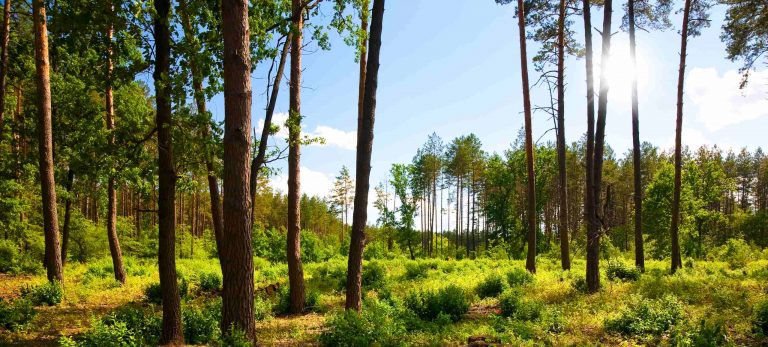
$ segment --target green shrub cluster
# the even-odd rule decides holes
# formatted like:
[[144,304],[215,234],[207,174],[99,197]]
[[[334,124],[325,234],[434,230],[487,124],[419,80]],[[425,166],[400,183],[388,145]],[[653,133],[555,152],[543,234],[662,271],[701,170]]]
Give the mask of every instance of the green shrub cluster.
[[[290,294],[288,286],[282,286],[278,292],[278,299],[273,308],[273,312],[280,314],[286,314],[290,313]],[[312,290],[305,294],[304,307],[304,312],[318,312],[320,308],[320,292]]]
[[433,264],[431,262],[421,261],[412,261],[405,264],[405,278],[409,280],[413,280],[417,279],[426,278],[429,270],[437,267],[436,264],[433,268]]
[[362,286],[366,289],[381,289],[385,287],[387,283],[386,278],[386,268],[380,263],[375,261],[367,263],[363,268],[362,279]]
[[521,293],[517,290],[508,290],[500,296],[499,301],[500,309],[502,316],[512,318],[523,321],[533,321],[537,320],[542,316],[543,306],[540,302],[523,298]]
[[[162,294],[161,287],[159,282],[152,283],[144,289],[144,301],[155,304],[160,305],[162,304]],[[182,298],[186,298],[188,295],[188,281],[183,277],[178,277],[178,284],[179,296]]]
[[608,265],[606,270],[606,274],[609,279],[613,281],[617,280],[628,281],[635,281],[639,279],[641,275],[641,273],[639,269],[627,266],[622,262],[618,260],[613,260],[608,262]]
[[17,245],[13,241],[4,239],[0,241],[0,273],[19,274],[39,274],[43,272],[43,268],[41,262],[31,256],[31,254],[21,254]]
[[327,328],[320,337],[320,341],[323,346],[339,346],[356,347],[379,346],[404,346],[404,336],[406,332],[403,322],[399,319],[397,310],[391,306],[378,301],[365,301],[361,314],[351,310],[332,316],[326,323]]
[[479,283],[476,288],[476,292],[480,298],[497,297],[506,290],[506,284],[504,280],[500,275],[496,274],[492,274]]
[[752,327],[753,332],[759,335],[768,336],[768,300],[764,300],[755,305],[753,310]]
[[76,340],[70,337],[64,337],[59,341],[61,346],[74,347],[91,347],[112,346],[125,347],[158,345],[161,331],[161,316],[150,309],[138,306],[124,306],[116,310],[99,320],[95,320],[91,328]]
[[442,315],[454,322],[459,321],[463,315],[467,313],[470,305],[470,301],[463,289],[455,285],[449,285],[436,291],[428,290],[418,291],[414,291],[408,294],[404,300],[405,307],[411,311],[422,320],[435,321]]
[[660,299],[654,300],[642,298],[637,296],[632,298],[631,302],[629,307],[621,312],[617,317],[606,320],[604,324],[606,330],[626,336],[658,336],[668,331],[679,323],[684,320],[682,304],[673,296],[666,296]]
[[507,281],[510,286],[515,287],[522,286],[533,283],[535,279],[533,275],[527,271],[523,269],[519,268],[515,268],[507,273]]
[[34,309],[32,304],[29,300],[23,299],[18,299],[10,302],[0,299],[0,326],[11,331],[16,331],[21,330],[26,327],[29,322],[35,317],[37,313]]
[[214,272],[208,273],[201,273],[198,277],[198,287],[201,291],[210,293],[219,291],[221,289],[222,281],[222,276]]
[[52,282],[47,282],[41,285],[22,288],[21,293],[22,297],[29,300],[33,305],[38,306],[44,305],[53,306],[60,304],[63,298],[63,290],[61,285],[57,280]]
[[201,308],[192,306],[185,307],[182,311],[183,331],[184,338],[186,343],[192,345],[209,345],[218,340],[221,334],[220,327],[221,305],[207,305]]

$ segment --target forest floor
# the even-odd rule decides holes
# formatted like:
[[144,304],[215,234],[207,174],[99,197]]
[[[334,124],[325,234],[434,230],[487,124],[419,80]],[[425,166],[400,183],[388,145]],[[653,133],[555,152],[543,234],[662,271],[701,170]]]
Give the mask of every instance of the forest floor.
[[[521,261],[500,259],[452,260],[409,260],[402,258],[374,261],[386,270],[383,282],[388,297],[402,298],[417,290],[436,290],[452,283],[464,289],[471,304],[467,313],[457,322],[426,322],[417,326],[407,322],[402,343],[409,345],[465,345],[469,336],[485,336],[499,339],[508,345],[673,345],[683,341],[695,341],[710,334],[718,335],[731,345],[748,346],[768,344],[767,340],[752,332],[753,307],[768,297],[768,260],[758,260],[736,265],[724,262],[694,261],[674,275],[669,274],[667,262],[647,261],[647,271],[634,280],[609,279],[603,274],[601,291],[588,296],[581,289],[585,262],[575,258],[572,271],[561,271],[558,260],[541,256],[538,261],[538,271],[532,282],[519,288],[524,302],[535,303],[536,313],[534,318],[505,318],[500,315],[499,299],[495,297],[480,298],[476,289],[480,283],[493,276],[504,278],[511,272],[519,273],[525,264]],[[80,336],[104,315],[117,308],[134,303],[159,311],[159,307],[144,302],[144,288],[159,280],[153,262],[127,259],[128,282],[121,286],[111,278],[109,258],[87,264],[73,263],[65,265],[64,299],[60,305],[36,307],[38,314],[25,328],[14,332],[0,328],[0,345],[28,346],[57,345],[62,336]],[[267,298],[255,309],[263,311],[257,323],[258,342],[263,346],[319,345],[321,334],[327,329],[327,319],[342,311],[344,298],[342,289],[346,271],[346,259],[338,257],[321,263],[304,264],[308,292],[315,293],[318,302],[313,312],[300,315],[272,314],[271,306],[279,301],[279,293],[268,296],[263,288],[258,294]],[[213,295],[198,293],[198,274],[218,272],[218,261],[206,259],[180,259],[177,264],[179,271],[189,282],[189,293],[181,307],[200,306]],[[11,300],[18,296],[24,287],[45,283],[45,275],[0,275],[0,299]],[[271,264],[257,258],[256,265],[257,289],[286,281],[286,264]],[[607,321],[645,315],[649,321],[638,321],[628,331],[607,328]],[[657,316],[675,317],[671,325],[653,331]],[[382,290],[366,292],[366,298],[383,297]],[[608,260],[602,263],[604,271],[608,266]]]

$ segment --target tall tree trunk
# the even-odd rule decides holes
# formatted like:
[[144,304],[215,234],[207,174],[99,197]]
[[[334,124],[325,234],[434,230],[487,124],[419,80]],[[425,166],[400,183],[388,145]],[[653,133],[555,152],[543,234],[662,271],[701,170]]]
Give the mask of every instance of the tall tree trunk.
[[528,248],[526,262],[526,269],[532,273],[536,273],[536,234],[537,230],[535,180],[533,142],[532,137],[532,122],[530,96],[527,62],[524,0],[518,0],[518,18],[522,85],[524,106],[525,122],[525,142],[527,177],[527,220],[528,222],[527,241]]
[[595,133],[595,140],[593,164],[593,202],[591,212],[593,223],[593,229],[588,241],[587,281],[589,292],[595,292],[600,288],[599,267],[599,249],[601,234],[599,211],[601,196],[602,172],[604,149],[605,128],[607,112],[607,98],[609,89],[609,85],[607,79],[607,72],[610,55],[612,0],[605,0],[603,10],[604,14],[602,32],[601,70],[597,119]]
[[557,146],[558,172],[559,191],[558,218],[559,216],[558,233],[560,238],[561,266],[563,270],[569,270],[571,266],[570,258],[569,245],[567,195],[567,182],[565,128],[564,120],[565,106],[565,87],[564,83],[565,65],[565,24],[567,7],[566,0],[560,0],[559,16],[558,21],[558,47],[557,60],[558,64],[557,83]]
[[265,118],[257,153],[251,163],[250,190],[252,203],[251,218],[251,229],[253,229],[256,196],[257,192],[258,173],[265,164],[267,143],[269,139],[271,124],[280,87],[284,71],[285,64],[288,59],[288,54],[290,50],[292,42],[292,33],[288,33],[282,49],[277,71],[275,76],[270,95],[270,99],[266,111]]
[[159,234],[158,259],[163,313],[161,337],[160,341],[162,345],[179,345],[184,343],[182,328],[179,290],[177,280],[175,256],[175,213],[176,173],[173,154],[173,148],[171,132],[172,123],[171,104],[171,87],[169,78],[170,68],[170,37],[169,18],[170,0],[154,0],[156,15],[154,19],[155,56],[155,68],[154,75],[156,98],[156,120],[158,143],[158,195],[157,204],[159,224],[158,228]]
[[224,137],[224,175],[223,179],[224,199],[224,224],[221,253],[223,278],[222,305],[222,330],[227,330],[233,327],[244,332],[250,341],[255,341],[255,328],[253,312],[254,289],[253,278],[252,234],[250,219],[251,206],[249,181],[250,177],[250,136],[252,95],[250,77],[251,65],[249,44],[248,0],[223,0],[222,6],[224,53],[225,132]]
[[[126,272],[123,263],[121,249],[116,229],[117,207],[117,200],[115,184],[115,179],[111,173],[108,182],[108,204],[107,227],[107,232],[109,247],[113,265],[114,278],[122,284],[126,283]],[[114,31],[113,27],[111,24],[107,30],[106,38],[108,42],[107,55],[107,72],[105,94],[106,124],[108,132],[110,150],[114,150],[115,142],[114,132],[115,126],[114,103],[112,82],[113,64],[112,57],[113,51],[111,43]]]
[[[205,154],[205,161],[211,208],[211,215],[215,239],[218,251],[220,252],[222,248],[223,216],[221,197],[219,189],[218,180],[215,173],[214,164],[214,156],[211,150]],[[201,114],[207,114],[207,108],[203,86],[203,77],[198,67],[196,57],[189,57],[189,64],[192,81],[194,97],[198,113]],[[180,0],[179,7],[185,38],[191,41],[195,41],[186,1]],[[210,138],[210,125],[207,123],[202,132],[202,136],[205,140]],[[194,47],[194,54],[199,54],[199,47]]]
[[584,211],[587,228],[587,269],[588,277],[587,281],[593,286],[592,290],[596,291],[599,287],[599,242],[595,237],[600,233],[597,229],[597,223],[593,211],[595,211],[593,170],[594,152],[594,112],[594,89],[593,66],[592,32],[591,17],[591,7],[590,0],[583,0],[583,10],[585,37],[585,53],[587,88],[587,125],[585,183],[585,194]]
[[630,0],[627,2],[628,12],[629,38],[631,62],[633,67],[632,72],[632,122],[633,144],[634,204],[634,214],[635,212],[634,227],[635,264],[638,269],[644,272],[644,248],[642,230],[642,194],[641,171],[641,158],[639,128],[639,109],[638,100],[636,62],[635,16],[634,9],[635,0]]
[[66,185],[67,197],[65,204],[65,208],[64,223],[62,229],[62,238],[61,251],[62,267],[66,263],[66,259],[68,246],[69,235],[71,215],[72,198],[71,197],[74,178],[74,171],[70,168],[68,169]]
[[63,276],[59,238],[59,231],[54,172],[52,123],[51,104],[50,74],[47,29],[47,20],[44,0],[33,0],[33,17],[35,36],[36,81],[38,96],[39,169],[40,175],[45,241],[45,263],[47,271],[47,277],[49,281],[63,281]]
[[10,20],[11,0],[5,0],[4,8],[4,12],[2,33],[2,37],[0,37],[0,80],[0,144],[2,141],[3,135],[5,108],[6,80],[8,69],[8,50],[10,27]]
[[291,61],[289,107],[289,140],[288,169],[289,173],[288,184],[288,220],[287,255],[289,278],[290,313],[299,313],[303,311],[305,299],[304,279],[301,259],[300,230],[300,174],[301,116],[300,103],[302,34],[304,22],[303,15],[302,0],[292,0],[292,22],[294,34],[291,41]]
[[[383,16],[385,0],[373,0],[369,59],[368,64],[361,72],[365,70],[365,85],[363,97],[363,108],[359,124],[357,142],[356,179],[351,238],[348,261],[348,270],[345,308],[360,311],[362,302],[361,288],[362,260],[365,243],[365,229],[367,222],[368,195],[370,186],[371,159],[374,135],[374,127],[377,91]],[[362,15],[362,25],[367,27],[367,17]],[[367,1],[363,1],[363,5],[367,7]],[[366,13],[366,7],[362,12]],[[367,54],[363,51],[362,55]]]
[[674,158],[675,162],[674,191],[672,209],[671,236],[672,257],[671,258],[671,272],[675,273],[677,269],[682,267],[679,240],[679,228],[681,189],[682,142],[683,108],[684,78],[686,61],[689,18],[692,0],[685,0],[683,23],[681,35],[681,45],[677,94],[677,108],[676,125],[675,148]]

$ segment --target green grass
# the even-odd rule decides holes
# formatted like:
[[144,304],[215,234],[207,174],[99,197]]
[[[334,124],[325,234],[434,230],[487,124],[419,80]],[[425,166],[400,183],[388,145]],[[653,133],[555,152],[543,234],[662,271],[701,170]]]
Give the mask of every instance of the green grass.
[[[736,270],[726,262],[696,261],[693,268],[685,268],[670,276],[667,261],[646,260],[646,270],[636,281],[610,280],[604,271],[601,279],[602,289],[596,294],[588,295],[577,291],[572,284],[576,278],[584,276],[585,260],[574,258],[572,271],[562,271],[557,260],[541,256],[538,260],[538,271],[531,283],[507,289],[516,291],[523,302],[539,304],[537,319],[502,318],[497,297],[480,298],[476,289],[490,276],[502,276],[506,281],[506,274],[524,268],[524,261],[487,259],[465,260],[408,260],[404,258],[374,260],[378,269],[385,272],[381,283],[365,293],[366,300],[378,299],[392,306],[399,324],[404,324],[409,331],[398,338],[407,345],[441,345],[464,344],[469,336],[481,335],[499,338],[502,342],[517,345],[668,344],[699,339],[713,333],[724,335],[726,342],[738,345],[758,345],[767,341],[753,330],[754,307],[768,298],[768,260],[755,260]],[[39,344],[55,345],[61,336],[80,336],[104,315],[130,303],[142,304],[143,289],[158,281],[156,266],[152,260],[127,259],[128,282],[122,287],[113,279],[108,258],[87,264],[70,263],[65,266],[64,296],[61,304],[50,307],[36,307],[37,315],[22,329],[14,332],[0,328],[0,343]],[[295,316],[263,314],[257,324],[259,342],[266,344],[319,344],[327,321],[343,311],[344,295],[337,282],[345,275],[346,258],[334,258],[326,262],[305,264],[307,292],[318,292],[318,313]],[[421,321],[403,305],[404,297],[415,291],[438,291],[450,284],[458,286],[470,297],[471,307],[456,323],[450,320]],[[625,330],[610,328],[612,323],[626,318],[626,313],[638,309],[638,302],[647,302],[656,308],[648,315],[661,315],[657,303],[673,299],[678,303],[683,317],[663,333],[653,337],[628,334]],[[215,293],[198,290],[201,276],[221,273],[216,259],[182,259],[177,262],[180,275],[189,280],[190,294],[183,307],[203,308],[215,299]],[[259,289],[275,282],[287,286],[287,266],[256,259],[255,287]],[[45,275],[27,276],[0,275],[0,297],[7,300],[16,298],[24,287],[45,283]],[[260,299],[260,306],[275,304],[277,295]],[[609,261],[605,260],[600,263],[605,271]]]

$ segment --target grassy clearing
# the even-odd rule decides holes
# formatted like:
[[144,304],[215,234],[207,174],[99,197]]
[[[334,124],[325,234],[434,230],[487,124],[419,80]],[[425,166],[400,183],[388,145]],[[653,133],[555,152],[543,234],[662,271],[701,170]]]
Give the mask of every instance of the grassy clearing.
[[[409,260],[402,258],[366,262],[366,269],[374,269],[365,295],[366,309],[381,310],[386,319],[373,315],[369,321],[382,329],[392,326],[392,345],[464,345],[468,337],[482,335],[513,345],[698,345],[696,339],[709,334],[723,338],[718,344],[757,345],[768,343],[754,328],[754,307],[768,299],[768,260],[756,260],[736,269],[725,262],[697,262],[674,275],[668,275],[667,262],[647,261],[647,271],[636,280],[609,279],[604,274],[602,291],[592,295],[581,293],[575,284],[584,274],[584,260],[574,259],[572,271],[561,271],[557,260],[540,257],[538,273],[531,280],[520,280],[523,261],[486,259],[466,260]],[[41,306],[34,308],[38,313],[26,326],[16,331],[0,328],[0,343],[15,345],[56,345],[62,336],[82,337],[97,320],[116,309],[135,302],[155,313],[160,308],[144,302],[144,289],[159,280],[153,261],[127,260],[128,283],[121,287],[112,277],[109,259],[104,259],[90,264],[69,263],[65,269],[64,296],[61,304],[49,307]],[[329,328],[328,319],[336,319],[343,311],[343,280],[345,275],[346,259],[338,257],[325,262],[307,264],[305,268],[308,292],[318,293],[318,303],[311,314],[287,316],[271,313],[271,306],[279,302],[278,293],[268,298],[264,290],[259,292],[258,340],[265,345],[290,345],[321,344],[323,334],[340,327],[335,323]],[[436,312],[429,320],[422,320],[409,311],[406,298],[418,292],[439,291],[450,284],[463,289],[470,309],[456,321]],[[203,308],[216,300],[215,295],[200,288],[201,278],[207,283],[211,274],[220,274],[217,261],[205,259],[183,259],[178,261],[179,273],[189,282],[189,294],[183,301],[184,309]],[[23,288],[45,283],[44,276],[1,276],[0,295],[5,301],[18,298]],[[274,264],[256,259],[257,289],[276,282],[286,283],[286,264]],[[498,278],[504,279],[502,295],[494,288],[488,289],[488,278],[496,287]],[[500,308],[509,306],[511,300],[514,313],[506,314]],[[347,329],[366,329],[353,324]]]

